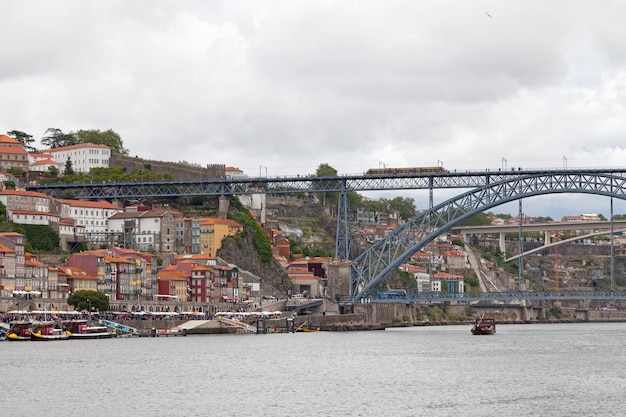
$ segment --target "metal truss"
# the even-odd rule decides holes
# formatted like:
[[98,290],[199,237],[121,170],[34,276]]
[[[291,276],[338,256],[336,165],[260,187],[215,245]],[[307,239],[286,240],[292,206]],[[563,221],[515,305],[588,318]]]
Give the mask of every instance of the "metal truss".
[[446,201],[420,214],[392,232],[354,260],[351,265],[351,298],[356,301],[368,296],[400,266],[409,260],[412,255],[422,249],[428,243],[457,224],[474,215],[493,207],[523,198],[554,193],[586,193],[626,199],[625,188],[626,179],[622,176],[589,171],[560,171],[549,173],[528,173],[482,186]]
[[367,175],[326,177],[284,177],[237,179],[206,179],[175,181],[61,184],[63,183],[28,185],[26,190],[41,192],[56,198],[67,196],[84,200],[136,198],[147,197],[214,196],[226,195],[310,193],[352,191],[445,189],[469,189],[529,176],[575,176],[585,173],[589,175],[611,175],[615,178],[626,177],[626,169],[619,169],[501,171],[477,171],[453,172],[441,174],[418,175],[379,176]]
[[337,225],[336,238],[335,259],[352,259],[351,246],[352,241],[349,221],[350,217],[349,199],[347,193],[342,191],[339,195],[337,213]]
[[518,301],[526,300],[531,301],[558,300],[622,300],[626,299],[626,291],[520,291],[518,292],[480,292],[458,293],[425,292],[416,294],[412,294],[405,298],[387,299],[369,299],[368,302],[373,303],[430,303],[453,302],[476,302],[480,301],[485,302]]
[[26,190],[41,192],[57,198],[72,198],[85,200],[112,199],[133,199],[147,197],[214,196],[254,194],[277,194],[339,192],[340,196],[336,257],[349,258],[351,249],[349,227],[348,191],[443,189],[468,189],[472,190],[430,208],[391,233],[384,239],[378,242],[352,262],[350,294],[354,301],[368,297],[392,272],[433,239],[469,217],[495,206],[526,197],[556,193],[587,193],[624,199],[624,184],[626,180],[626,168],[605,168],[601,169],[566,169],[471,171],[416,175],[353,175],[330,177],[303,176],[274,178],[224,179],[205,179],[178,181],[29,185]]

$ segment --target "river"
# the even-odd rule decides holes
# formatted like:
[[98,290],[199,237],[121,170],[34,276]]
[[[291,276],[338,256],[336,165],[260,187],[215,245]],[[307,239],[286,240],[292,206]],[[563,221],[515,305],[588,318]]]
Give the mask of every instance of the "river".
[[585,323],[572,324],[499,325],[495,336],[471,336],[470,326],[414,327],[365,332],[326,332],[287,334],[197,336],[46,342],[0,342],[0,390],[4,398],[2,415],[27,416],[301,416],[620,416],[626,403],[626,323]]

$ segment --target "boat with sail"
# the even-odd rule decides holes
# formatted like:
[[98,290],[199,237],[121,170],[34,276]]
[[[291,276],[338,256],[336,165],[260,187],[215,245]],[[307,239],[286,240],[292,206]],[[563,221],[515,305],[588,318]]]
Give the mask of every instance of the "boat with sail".
[[496,321],[494,316],[486,315],[483,314],[479,317],[477,317],[474,326],[472,327],[471,332],[474,335],[492,335],[496,333]]

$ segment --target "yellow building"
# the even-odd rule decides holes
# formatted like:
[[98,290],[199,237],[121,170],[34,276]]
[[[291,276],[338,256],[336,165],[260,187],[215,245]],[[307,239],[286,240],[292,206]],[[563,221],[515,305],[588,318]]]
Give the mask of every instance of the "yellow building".
[[201,253],[210,257],[215,257],[217,250],[221,248],[222,240],[227,236],[233,236],[243,231],[243,227],[233,220],[216,218],[200,218],[200,247]]

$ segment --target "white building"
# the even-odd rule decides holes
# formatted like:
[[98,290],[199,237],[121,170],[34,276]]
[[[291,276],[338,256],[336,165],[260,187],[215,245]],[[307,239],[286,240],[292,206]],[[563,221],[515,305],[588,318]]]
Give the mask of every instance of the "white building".
[[64,171],[67,161],[71,160],[73,172],[80,172],[87,173],[93,168],[108,168],[111,151],[109,147],[101,144],[82,143],[80,144],[43,150],[43,152],[49,154],[51,158],[57,163],[57,167],[60,173]]
[[7,209],[7,216],[10,221],[20,224],[43,225],[49,226],[59,221],[59,216],[48,212],[39,211],[23,210]]
[[59,214],[61,218],[67,219],[69,218],[74,219],[77,232],[83,233],[84,240],[92,242],[106,242],[109,234],[108,225],[108,219],[118,213],[123,212],[123,209],[113,204],[106,201],[90,201],[76,200],[57,199],[54,204],[58,205],[54,212]]

